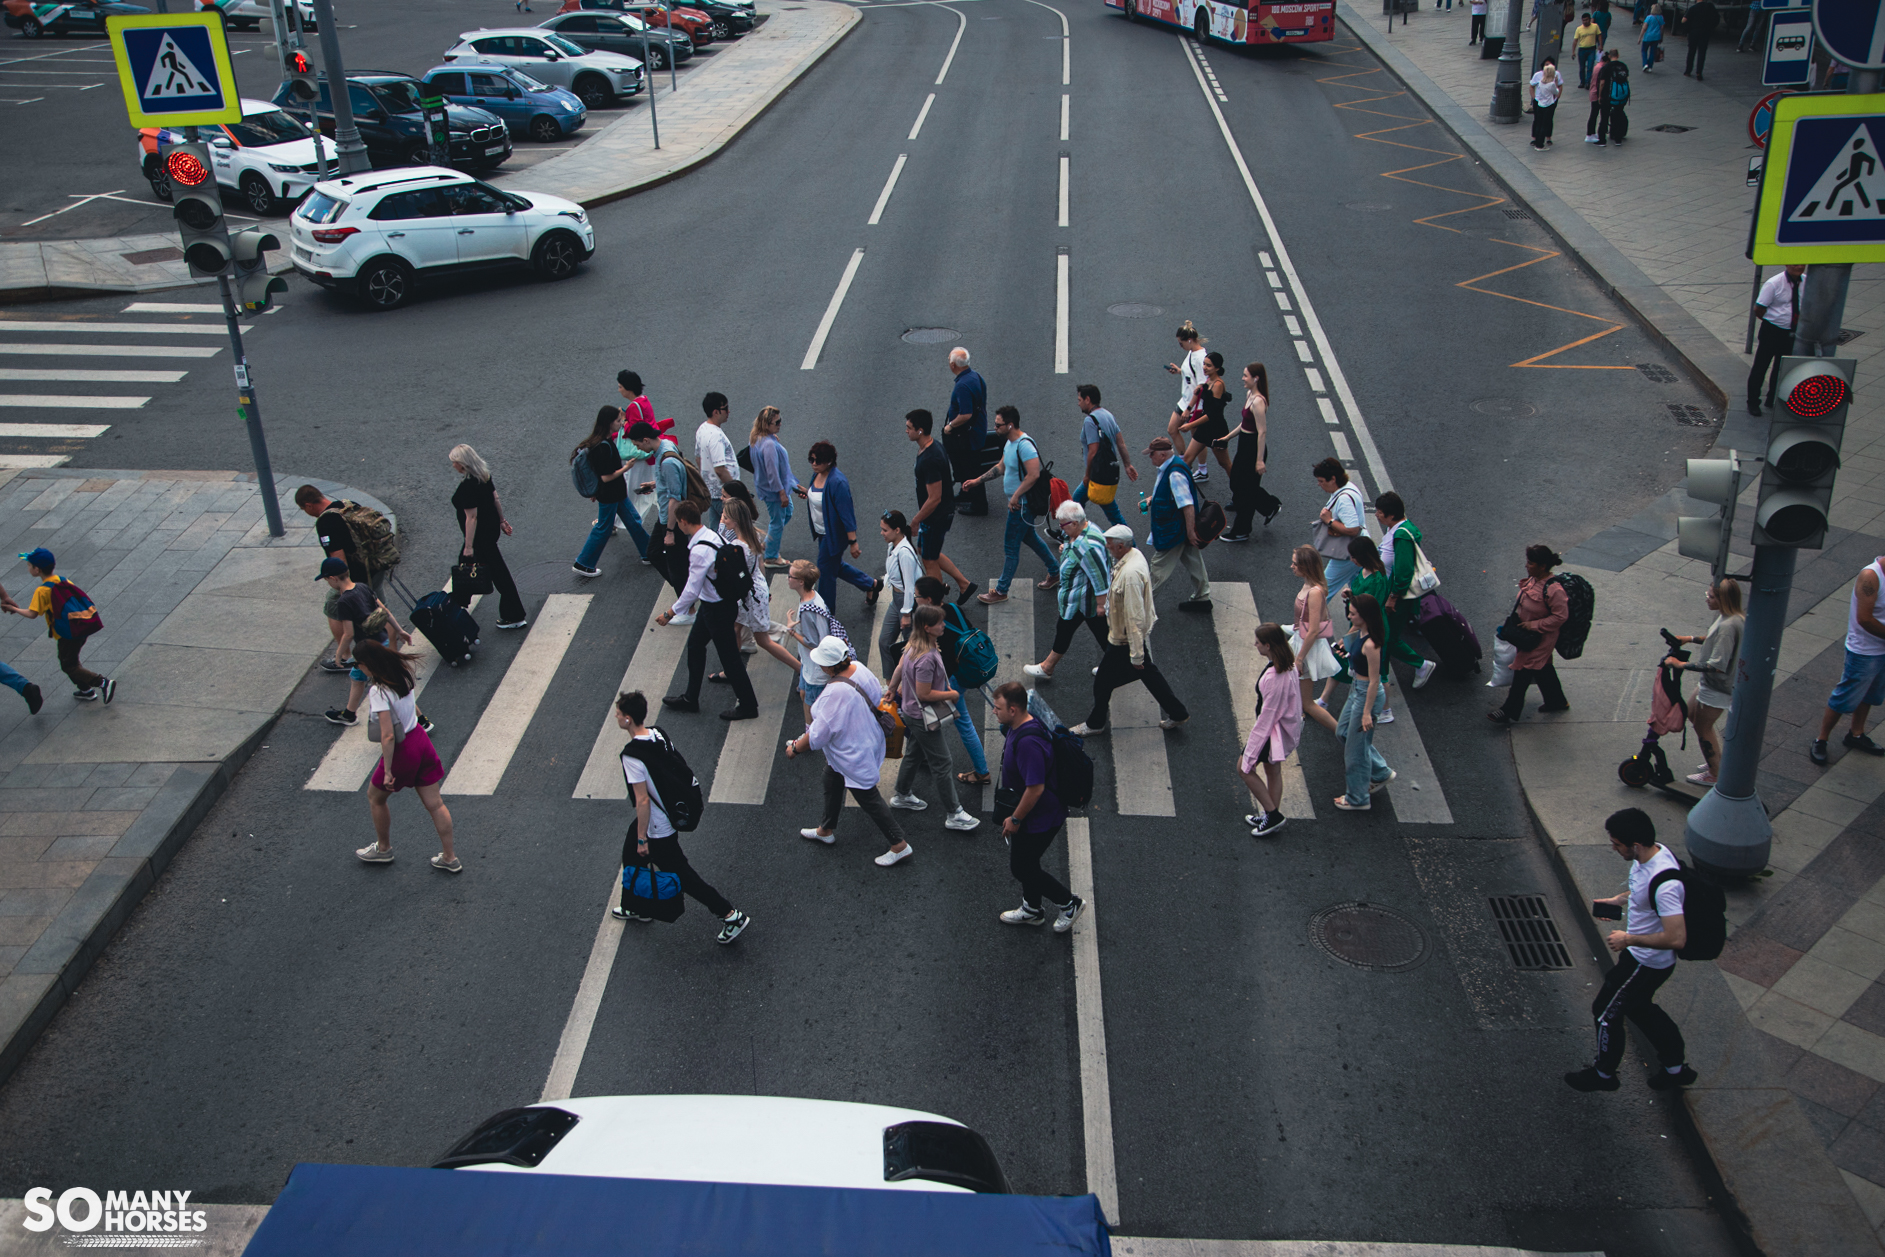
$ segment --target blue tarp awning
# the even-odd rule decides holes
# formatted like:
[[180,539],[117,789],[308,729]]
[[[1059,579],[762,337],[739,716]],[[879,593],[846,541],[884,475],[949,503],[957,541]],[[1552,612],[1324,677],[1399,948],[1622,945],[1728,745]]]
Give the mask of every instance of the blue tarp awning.
[[318,1164],[300,1164],[247,1247],[245,1257],[577,1257],[588,1254],[711,1257],[1111,1257],[1098,1198],[778,1186]]

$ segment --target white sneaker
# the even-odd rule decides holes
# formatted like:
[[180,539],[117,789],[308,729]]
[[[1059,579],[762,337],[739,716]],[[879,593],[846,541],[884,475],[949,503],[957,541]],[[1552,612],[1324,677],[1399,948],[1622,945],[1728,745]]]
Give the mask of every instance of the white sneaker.
[[979,818],[972,816],[959,806],[945,821],[945,828],[955,831],[964,832],[972,830],[979,826]]
[[914,847],[906,841],[902,851],[888,850],[876,857],[874,863],[881,867],[890,867],[908,858],[913,854]]
[[1600,142],[1600,137],[1593,135],[1587,135],[1583,140],[1588,144],[1595,144]]
[[1387,788],[1399,776],[1395,770],[1390,769],[1389,777],[1379,782],[1370,782],[1369,791],[1371,795],[1379,793]]
[[1107,728],[1095,728],[1083,722],[1069,730],[1073,735],[1084,738],[1107,733]]
[[1047,923],[1050,918],[1044,910],[1030,908],[1024,903],[1018,907],[1000,914],[1000,919],[1004,924],[1017,925],[1037,926]]
[[1417,689],[1424,687],[1437,668],[1437,661],[1427,660],[1417,667],[1413,687]]
[[915,811],[927,810],[927,802],[918,796],[893,793],[889,802],[891,807],[896,808]]
[[835,833],[830,835],[822,834],[815,828],[806,828],[799,831],[802,838],[828,845],[835,844]]
[[1027,664],[1023,670],[1025,675],[1041,680],[1052,680],[1053,673],[1036,664]]
[[688,612],[671,618],[669,622],[670,626],[681,626],[690,625],[694,623],[696,619],[696,613]]
[[1374,724],[1377,726],[1394,723],[1394,715],[1390,707],[1384,707],[1374,718]]
[[1097,676],[1100,667],[1096,666],[1092,668],[1091,673],[1093,676]]
[[1086,902],[1077,896],[1070,903],[1061,907],[1053,923],[1053,931],[1059,935],[1070,932],[1074,924],[1085,908]]

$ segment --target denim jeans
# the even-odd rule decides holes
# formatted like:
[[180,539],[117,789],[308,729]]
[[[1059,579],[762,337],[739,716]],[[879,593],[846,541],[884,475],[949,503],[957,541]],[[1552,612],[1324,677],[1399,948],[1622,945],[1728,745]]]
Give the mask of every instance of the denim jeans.
[[1002,575],[997,585],[997,592],[1007,593],[1019,564],[1021,547],[1024,541],[1043,561],[1050,576],[1059,573],[1057,560],[1035,530],[1034,521],[1024,510],[1009,510],[1004,535],[1004,551],[1005,557]]
[[1598,50],[1595,46],[1588,48],[1579,48],[1577,52],[1580,81],[1579,86],[1583,88],[1589,88],[1590,79],[1598,54]]
[[12,689],[23,695],[30,681],[23,675],[4,662],[0,662],[0,684]]
[[1349,560],[1339,559],[1330,559],[1325,556],[1324,574],[1327,586],[1327,605],[1331,608],[1335,607],[1341,593],[1360,570],[1359,565]]
[[[1116,495],[1113,501],[1099,505],[1099,508],[1112,524],[1122,524],[1126,522],[1121,512]],[[1087,494],[1087,484],[1083,479],[1072,491],[1071,499],[1086,506],[1089,502]]]
[[951,674],[948,680],[949,686],[965,696],[957,701],[954,723],[967,752],[973,768],[978,775],[987,775],[989,770],[981,737],[970,714],[964,688],[957,678]]
[[793,508],[789,496],[784,504],[769,498],[766,502],[769,520],[768,531],[763,558],[766,562],[780,558],[780,550],[786,526],[793,516]]
[[623,521],[640,554],[646,558],[649,539],[631,498],[618,502],[597,504],[597,519],[576,560],[583,567],[594,568],[613,533],[615,521],[618,517]]
[[[1388,780],[1390,770],[1384,759],[1374,747],[1372,730],[1361,729],[1362,704],[1368,689],[1367,678],[1357,676],[1353,679],[1348,697],[1338,721],[1337,735],[1345,744],[1345,796],[1349,805],[1360,806],[1368,805],[1370,784]],[[1385,690],[1376,686],[1373,712],[1376,716],[1385,706]]]
[[724,497],[711,497],[709,509],[703,513],[702,523],[712,532],[718,533],[724,510]]

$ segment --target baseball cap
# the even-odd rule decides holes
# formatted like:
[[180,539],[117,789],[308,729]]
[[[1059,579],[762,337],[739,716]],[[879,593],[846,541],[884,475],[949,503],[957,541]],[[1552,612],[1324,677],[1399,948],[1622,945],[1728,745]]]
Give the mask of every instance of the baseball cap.
[[38,547],[29,552],[21,553],[18,557],[24,560],[29,564],[44,571],[52,571],[55,567],[55,558],[52,552],[43,547]]
[[851,651],[844,641],[834,635],[825,636],[813,649],[811,655],[813,662],[822,667],[838,667],[851,657]]
[[1147,448],[1146,453],[1151,453],[1163,450],[1172,450],[1174,447],[1172,441],[1167,437],[1161,436],[1153,439]]
[[319,574],[316,579],[321,580],[333,576],[346,576],[350,568],[345,558],[327,557],[321,562]]
[[1109,527],[1104,534],[1106,540],[1127,544],[1132,544],[1136,538],[1130,526],[1122,523]]

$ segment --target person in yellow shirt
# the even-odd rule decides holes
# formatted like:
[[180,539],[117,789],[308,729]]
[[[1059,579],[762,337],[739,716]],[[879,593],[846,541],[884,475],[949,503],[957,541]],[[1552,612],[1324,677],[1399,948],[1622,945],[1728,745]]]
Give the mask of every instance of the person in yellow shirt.
[[[48,549],[40,547],[18,556],[27,562],[28,571],[39,584],[27,605],[22,607],[8,600],[0,609],[29,618],[44,617],[48,626],[48,634],[57,639],[57,653],[60,667],[76,686],[74,697],[82,701],[92,701],[101,697],[109,705],[115,693],[115,681],[82,667],[79,657],[85,637],[77,635],[60,635],[53,612],[52,585],[70,583],[54,574],[55,557]],[[96,616],[96,610],[88,608],[87,613]]]
[[1580,13],[1580,23],[1573,32],[1580,76],[1579,87],[1588,89],[1593,67],[1596,61],[1603,32],[1590,13]]

